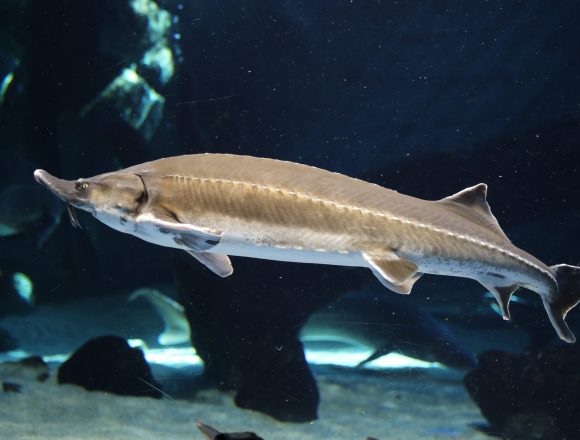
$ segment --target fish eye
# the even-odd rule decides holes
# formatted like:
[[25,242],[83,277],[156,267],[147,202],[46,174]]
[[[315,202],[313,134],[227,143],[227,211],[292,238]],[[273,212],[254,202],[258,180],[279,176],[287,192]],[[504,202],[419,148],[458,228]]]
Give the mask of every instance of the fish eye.
[[87,189],[89,186],[89,184],[85,182],[86,183],[83,183],[81,187],[83,188],[81,189]]

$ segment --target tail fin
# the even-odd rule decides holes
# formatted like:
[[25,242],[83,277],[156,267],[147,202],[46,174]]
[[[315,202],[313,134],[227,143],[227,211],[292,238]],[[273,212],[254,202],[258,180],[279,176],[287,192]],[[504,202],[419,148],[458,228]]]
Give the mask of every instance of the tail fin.
[[544,306],[551,322],[561,339],[572,344],[576,339],[564,320],[568,312],[580,302],[580,267],[563,264],[559,265],[551,266],[550,270],[556,279],[558,286],[558,292],[553,298],[547,299],[543,299]]

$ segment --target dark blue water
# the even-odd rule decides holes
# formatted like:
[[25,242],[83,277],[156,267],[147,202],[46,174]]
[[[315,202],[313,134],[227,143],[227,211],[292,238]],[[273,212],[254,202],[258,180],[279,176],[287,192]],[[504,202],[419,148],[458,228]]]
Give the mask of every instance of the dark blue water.
[[[244,154],[301,162],[363,179],[424,199],[439,199],[483,181],[488,185],[488,201],[501,226],[513,242],[546,263],[580,264],[580,6],[577,2],[509,1],[477,2],[292,1],[130,2],[123,0],[88,2],[27,0],[0,5],[0,180],[0,316],[25,315],[41,306],[127,293],[144,286],[162,287],[185,306],[196,349],[207,365],[206,378],[212,386],[239,391],[254,365],[228,371],[231,359],[262,359],[265,377],[296,377],[271,384],[273,389],[297,390],[305,396],[273,417],[298,421],[309,418],[318,400],[316,385],[305,365],[297,335],[309,316],[347,293],[362,291],[387,295],[368,271],[237,259],[235,281],[217,279],[184,253],[161,248],[109,229],[87,214],[79,213],[81,231],[70,226],[64,206],[36,184],[31,173],[39,167],[66,179],[86,177],[167,156],[204,152]],[[520,353],[531,347],[560,346],[536,295],[525,291],[512,305],[512,322],[502,322],[481,286],[469,280],[425,276],[406,300],[419,313],[439,320],[460,348],[474,356],[488,348]],[[241,396],[242,404],[266,412],[280,401],[265,392],[263,396]],[[416,336],[397,332],[386,351],[418,353],[408,348]],[[276,346],[287,345],[294,355],[282,361],[262,352],[269,341]],[[22,277],[23,273],[33,286],[33,300],[23,297]],[[580,334],[579,313],[571,312],[567,322]],[[18,345],[18,334],[5,337],[5,350]],[[456,428],[441,428],[432,435],[454,437]],[[423,320],[388,323],[423,327]],[[562,432],[574,432],[554,416]],[[343,325],[354,317],[342,315]]]

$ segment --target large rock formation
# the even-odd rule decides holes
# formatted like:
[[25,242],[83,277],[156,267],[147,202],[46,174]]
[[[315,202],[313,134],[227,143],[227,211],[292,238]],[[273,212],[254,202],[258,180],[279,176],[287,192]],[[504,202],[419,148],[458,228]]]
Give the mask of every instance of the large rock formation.
[[559,343],[553,345],[520,354],[497,351],[488,351],[479,355],[479,366],[465,376],[464,383],[472,398],[490,424],[492,432],[500,433],[507,438],[515,440],[551,440],[576,439],[580,429],[580,399],[578,399],[580,387],[580,348],[576,345],[564,345]]

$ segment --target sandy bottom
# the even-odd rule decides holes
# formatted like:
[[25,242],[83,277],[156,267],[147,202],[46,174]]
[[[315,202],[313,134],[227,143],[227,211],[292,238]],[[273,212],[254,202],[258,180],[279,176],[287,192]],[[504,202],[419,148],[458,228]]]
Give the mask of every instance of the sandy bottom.
[[[32,372],[9,364],[0,364],[0,377],[2,381],[16,382],[22,385],[21,393],[0,392],[0,439],[73,439],[77,440],[100,439],[203,439],[194,422],[199,419],[225,432],[253,430],[267,440],[284,439],[365,439],[368,435],[381,439],[489,439],[470,426],[484,421],[462,386],[460,374],[444,370],[416,369],[388,371],[357,370],[349,368],[314,366],[321,393],[319,420],[305,424],[281,423],[263,415],[234,407],[231,395],[202,387],[188,390],[186,384],[199,383],[199,369],[157,369],[155,374],[170,397],[159,400],[145,398],[123,397],[100,392],[88,392],[77,386],[56,384],[54,366],[48,380],[42,383],[36,381]],[[188,399],[179,394],[190,394]]]

